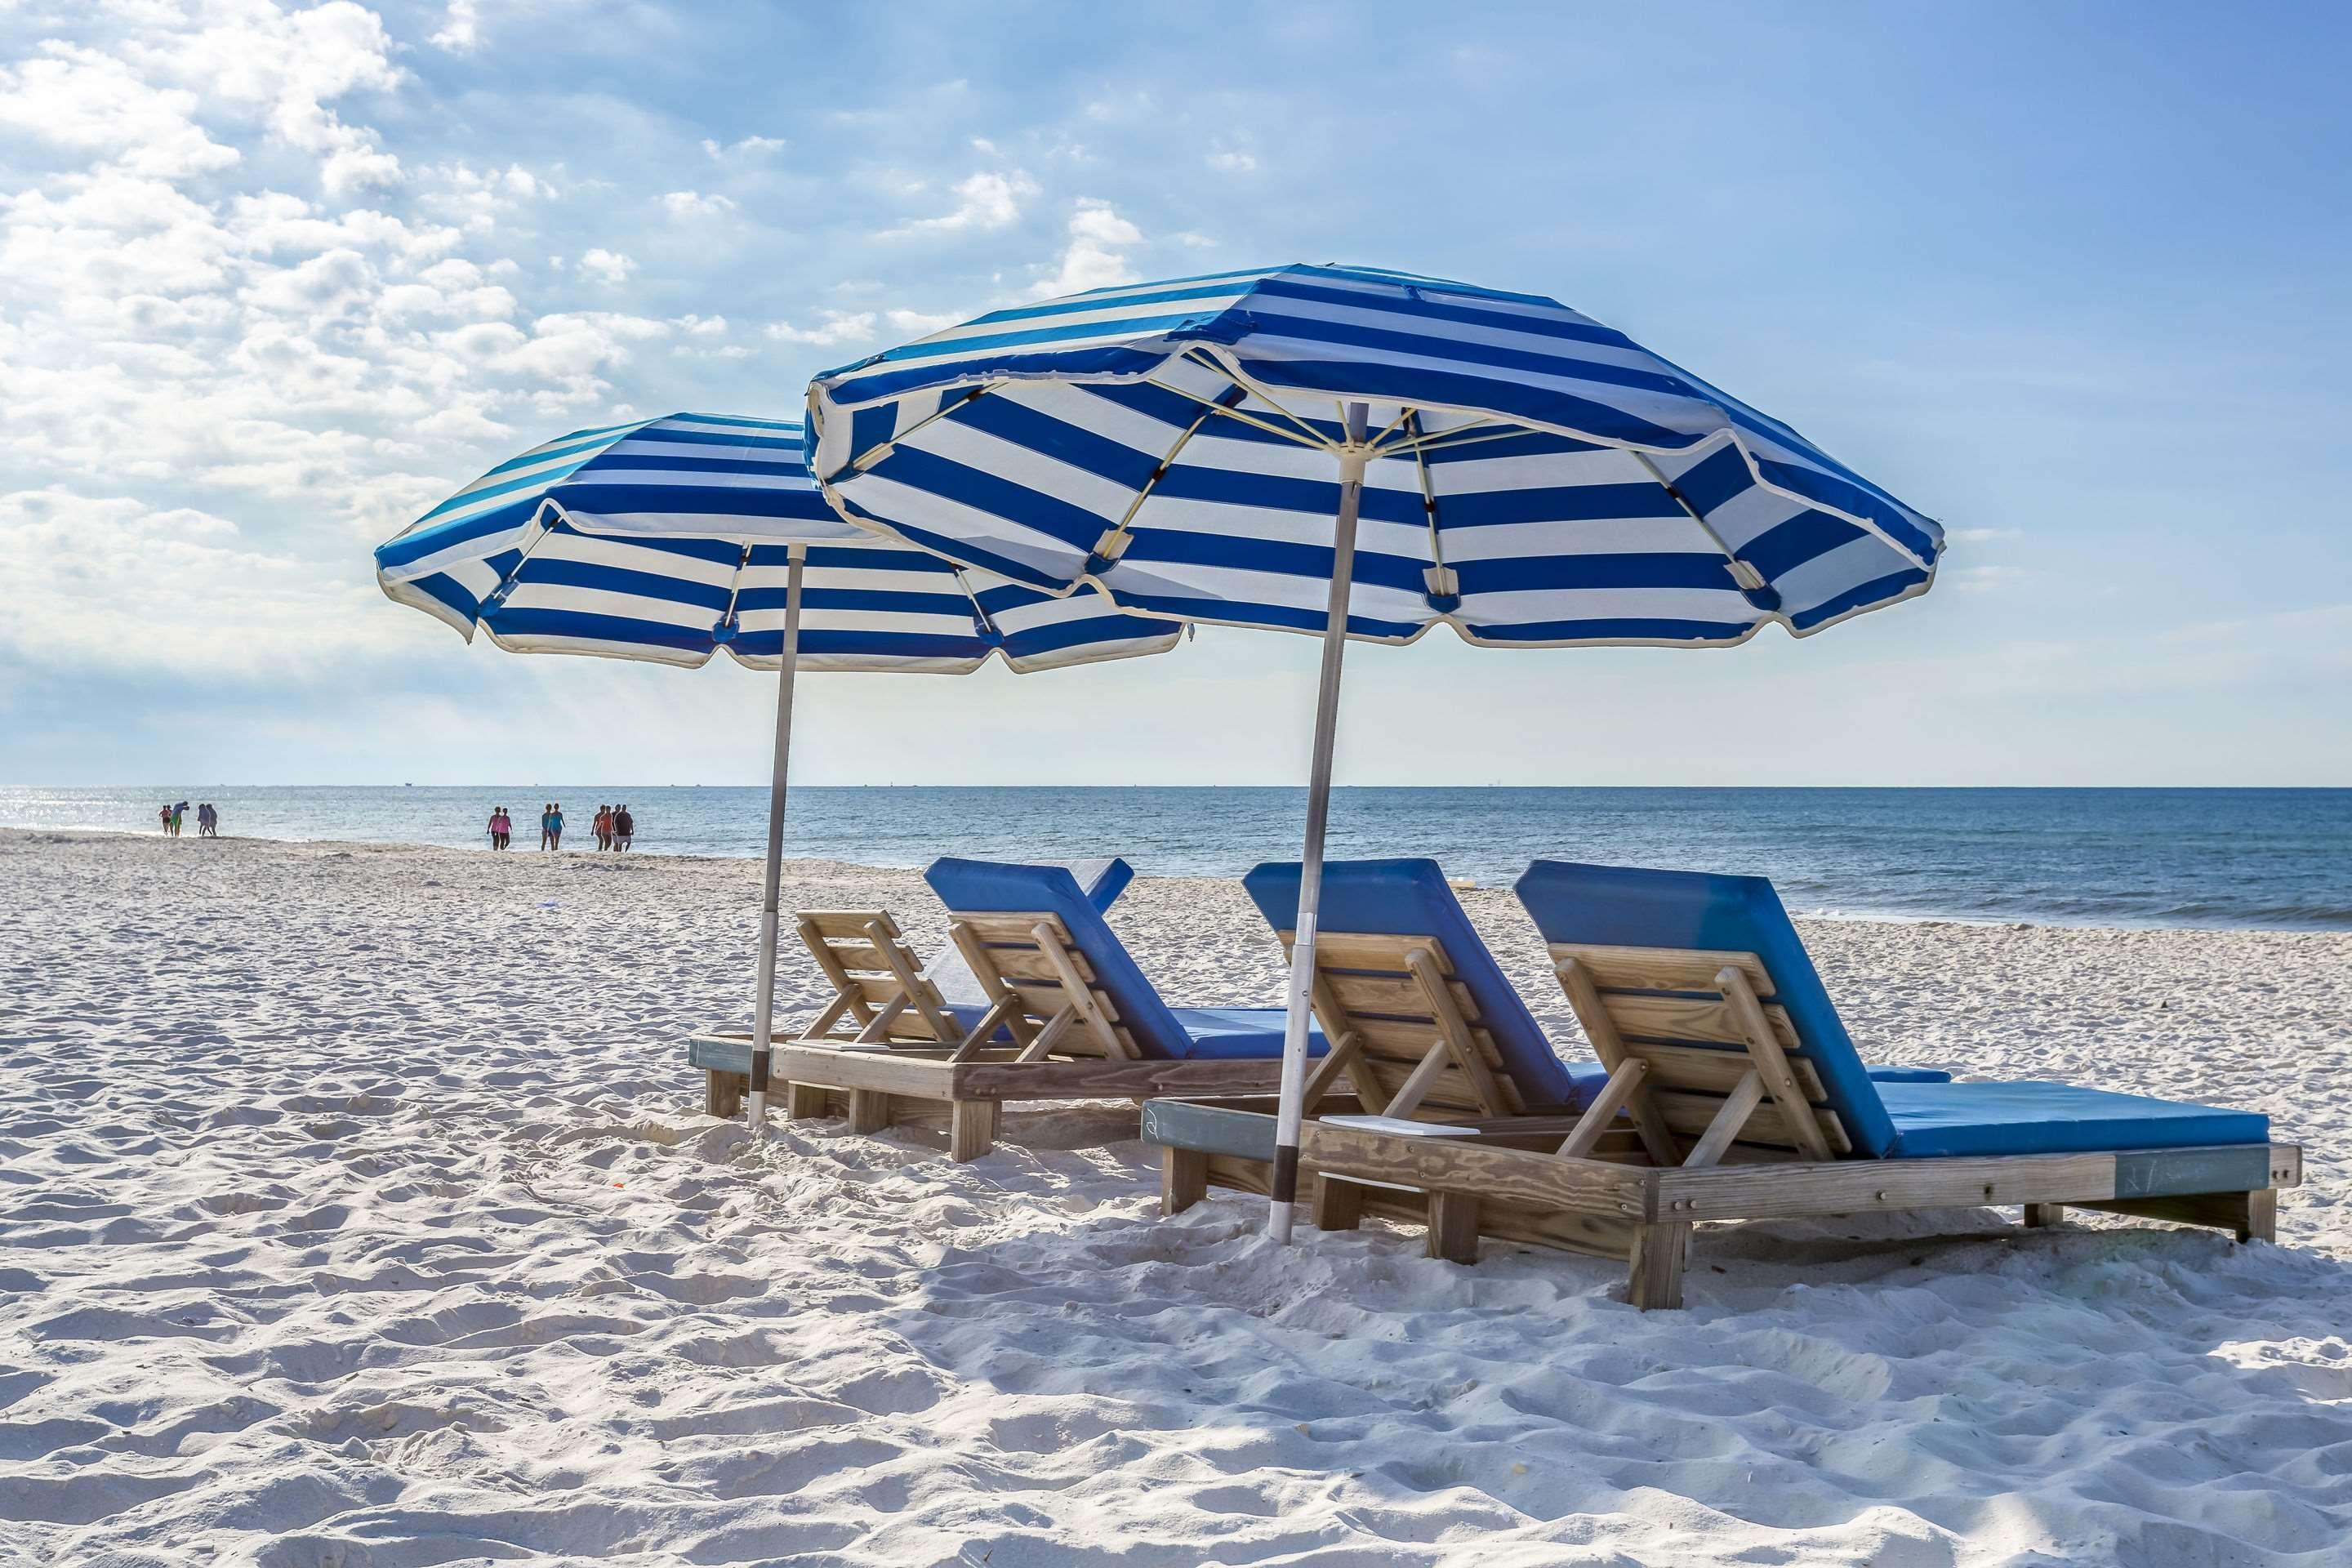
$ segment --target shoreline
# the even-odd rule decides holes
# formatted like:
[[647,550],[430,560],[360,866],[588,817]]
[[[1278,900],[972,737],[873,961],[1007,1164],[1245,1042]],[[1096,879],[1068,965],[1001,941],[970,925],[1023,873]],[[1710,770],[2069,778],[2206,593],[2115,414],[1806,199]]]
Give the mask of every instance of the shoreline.
[[[2070,931],[2200,935],[2237,934],[2352,939],[2352,925],[2131,922],[1937,912],[1808,910],[1791,905],[1790,919],[1810,923],[2031,930]],[[572,847],[551,853],[528,845],[502,852],[509,857],[566,863],[579,856],[593,863],[641,862],[668,865],[761,866],[761,856],[634,848],[621,855]],[[400,839],[290,838],[229,833],[213,842],[358,851],[424,854],[465,859],[492,856],[488,849]],[[0,838],[168,842],[156,831],[92,826],[23,826],[0,825]],[[891,865],[820,858],[797,858],[787,854],[782,862],[787,870],[814,876],[835,869],[856,873],[919,875],[921,864]],[[1139,865],[1137,881],[1237,887],[1239,878],[1156,874]],[[1477,882],[1479,892],[1508,892],[1507,882]]]

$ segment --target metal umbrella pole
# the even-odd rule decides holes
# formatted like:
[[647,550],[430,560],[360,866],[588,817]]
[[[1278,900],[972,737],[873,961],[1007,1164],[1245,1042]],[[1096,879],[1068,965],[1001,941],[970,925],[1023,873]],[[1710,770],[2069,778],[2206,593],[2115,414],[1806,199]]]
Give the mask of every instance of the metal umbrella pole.
[[1313,737],[1307,816],[1287,1000],[1268,1228],[1277,1243],[1288,1244],[1292,1234],[1315,968],[1315,952],[1339,687],[1366,455],[1367,404],[1349,403],[1346,415],[1347,444],[1340,456],[1340,491]]
[[789,545],[785,618],[780,662],[757,975],[757,999],[750,1070],[749,1126],[754,1140],[763,1136],[779,938],[782,848],[785,816],[794,680],[799,642],[805,544]]

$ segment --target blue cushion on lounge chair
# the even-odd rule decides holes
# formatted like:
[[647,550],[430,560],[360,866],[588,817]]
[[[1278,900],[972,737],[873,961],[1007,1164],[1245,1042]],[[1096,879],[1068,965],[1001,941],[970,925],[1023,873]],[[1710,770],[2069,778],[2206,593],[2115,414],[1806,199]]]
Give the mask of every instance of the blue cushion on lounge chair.
[[1798,1055],[1811,1059],[1859,1154],[1915,1158],[2165,1148],[2268,1142],[2268,1120],[2260,1115],[2048,1082],[1952,1083],[1939,1068],[1864,1068],[1776,894],[1765,879],[1537,861],[1519,880],[1517,889],[1547,941],[1757,952],[1804,1044]]
[[1880,1096],[1895,1127],[1897,1158],[2050,1153],[2268,1142],[2269,1121],[2260,1114],[2042,1081],[1881,1084]]
[[1547,942],[1753,952],[1760,958],[1804,1047],[1799,1054],[1811,1061],[1857,1154],[1884,1156],[1895,1148],[1895,1127],[1800,939],[1768,879],[1611,867],[1538,860],[1517,880],[1515,889]]
[[[1142,1056],[1161,1058],[1243,1058],[1279,1057],[1282,1048],[1283,1010],[1223,1008],[1171,1010],[1065,866],[1008,864],[947,857],[933,863],[923,875],[950,913],[1035,912],[1056,915],[1092,969]],[[1309,1031],[1309,1054],[1324,1049],[1321,1035]],[[1196,1038],[1187,1022],[1202,1030]]]
[[[1244,1007],[1175,1007],[1171,1012],[1192,1042],[1189,1055],[1195,1058],[1278,1058],[1282,1050],[1286,1012],[1281,1008]],[[1310,1054],[1323,1047],[1320,1033],[1310,1030]]]
[[[1582,1106],[1591,1097],[1561,1060],[1466,917],[1436,861],[1425,858],[1326,861],[1318,927],[1322,931],[1435,937],[1473,997],[1505,1066],[1529,1106]],[[1298,862],[1263,863],[1244,877],[1244,887],[1276,931],[1291,929],[1297,914],[1301,869]]]
[[[950,943],[926,971],[950,1015],[969,1029],[986,1009],[987,1001],[978,980],[958,949]],[[1133,879],[1133,869],[1122,858],[1038,863],[1063,868],[1070,872],[1083,898],[1097,911],[1107,912]],[[999,1038],[1011,1039],[1010,1034],[1001,1034]]]

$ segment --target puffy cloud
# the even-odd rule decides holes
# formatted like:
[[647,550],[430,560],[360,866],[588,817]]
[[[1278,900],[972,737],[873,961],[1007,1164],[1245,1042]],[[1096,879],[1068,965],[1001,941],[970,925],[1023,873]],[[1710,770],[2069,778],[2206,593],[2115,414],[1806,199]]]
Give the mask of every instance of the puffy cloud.
[[689,190],[669,192],[661,198],[663,205],[672,217],[683,220],[720,216],[737,210],[738,203],[722,195],[708,195]]
[[609,286],[617,287],[625,283],[636,266],[635,260],[627,256],[597,247],[589,250],[581,257],[579,265],[582,271],[596,280]]
[[1209,167],[1220,172],[1237,174],[1254,173],[1258,167],[1258,160],[1253,152],[1238,148],[1220,148],[1210,153],[1205,160]]
[[1039,188],[1025,173],[1016,170],[1005,173],[982,171],[970,176],[953,187],[959,205],[949,213],[934,217],[918,219],[898,232],[985,231],[1005,227],[1019,219],[1024,201],[1039,194]]
[[449,0],[443,24],[431,37],[429,41],[437,47],[453,53],[469,53],[481,45],[479,12],[476,0]]
[[376,14],[349,0],[335,0],[307,9],[286,11],[265,0],[215,0],[194,30],[175,30],[147,18],[118,46],[120,57],[151,79],[182,84],[224,102],[225,107],[258,112],[271,139],[320,159],[321,186],[332,196],[394,184],[403,176],[398,158],[382,149],[373,130],[347,124],[331,104],[354,93],[392,91],[402,79],[390,39]]
[[1138,279],[1123,249],[1142,243],[1144,236],[1132,223],[1119,216],[1108,202],[1082,197],[1076,204],[1067,224],[1068,242],[1049,273],[1031,288],[1034,298],[1052,298],[1132,281]]
[[131,174],[172,180],[226,168],[241,161],[238,151],[214,140],[194,119],[198,95],[184,89],[155,87],[119,59],[92,49],[54,40],[40,46],[40,54],[13,68],[0,65],[0,125],[85,153],[116,153],[119,166]]
[[910,337],[925,336],[951,327],[967,319],[968,312],[930,313],[904,309],[891,309],[886,312],[886,318],[896,331]]

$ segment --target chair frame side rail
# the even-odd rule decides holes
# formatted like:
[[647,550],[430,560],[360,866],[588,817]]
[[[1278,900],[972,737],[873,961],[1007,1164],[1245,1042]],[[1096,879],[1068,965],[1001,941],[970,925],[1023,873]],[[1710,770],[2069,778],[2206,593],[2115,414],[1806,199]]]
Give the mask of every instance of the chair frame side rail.
[[[1006,1100],[1143,1100],[1161,1095],[1246,1093],[1276,1087],[1279,1059],[1195,1059],[1147,1058],[1060,919],[1048,911],[950,914],[950,934],[981,987],[987,1008],[968,1030],[954,1025],[893,924],[881,933],[861,923],[855,933],[876,949],[890,981],[855,971],[833,931],[852,914],[814,917],[831,944],[810,943],[837,994],[803,1038],[778,1043],[771,1052],[771,1076],[785,1083],[788,1121],[845,1113],[852,1132],[875,1133],[891,1125],[948,1113],[950,1153],[959,1163],[977,1159],[993,1148]],[[699,1037],[693,1046],[716,1058],[722,1037]],[[849,1022],[860,1026],[853,1037],[824,1034]]]
[[[2070,1205],[2228,1230],[2242,1241],[2273,1239],[2277,1190],[2301,1183],[2302,1150],[2279,1144],[1903,1160],[1842,1158],[1853,1148],[1810,1062],[1790,1059],[1799,1039],[1759,958],[1752,953],[1559,944],[1550,949],[1561,984],[1609,1078],[1591,1103],[1565,1128],[1558,1117],[1476,1112],[1420,1131],[1391,1121],[1418,1108],[1411,1095],[1371,1096],[1378,1117],[1339,1115],[1328,1100],[1301,1133],[1302,1173],[1313,1175],[1315,1224],[1349,1229],[1368,1212],[1424,1224],[1430,1256],[1473,1263],[1480,1235],[1626,1258],[1629,1299],[1642,1309],[1679,1307],[1694,1225],[1935,1208],[2021,1205],[2028,1226],[2053,1225]],[[1258,1156],[1272,1159],[1270,1120],[1256,1104],[1154,1101],[1145,1107],[1145,1137],[1161,1147],[1163,1214],[1181,1213],[1213,1185],[1264,1191]],[[1462,1035],[1449,1024],[1443,951],[1426,938],[1383,952],[1413,978],[1439,1037],[1429,1059],[1459,1050]],[[1327,1070],[1364,1061],[1339,975],[1327,993],[1318,972],[1318,1008],[1334,1047]],[[1339,966],[1375,961],[1366,939],[1326,932],[1321,944]]]

